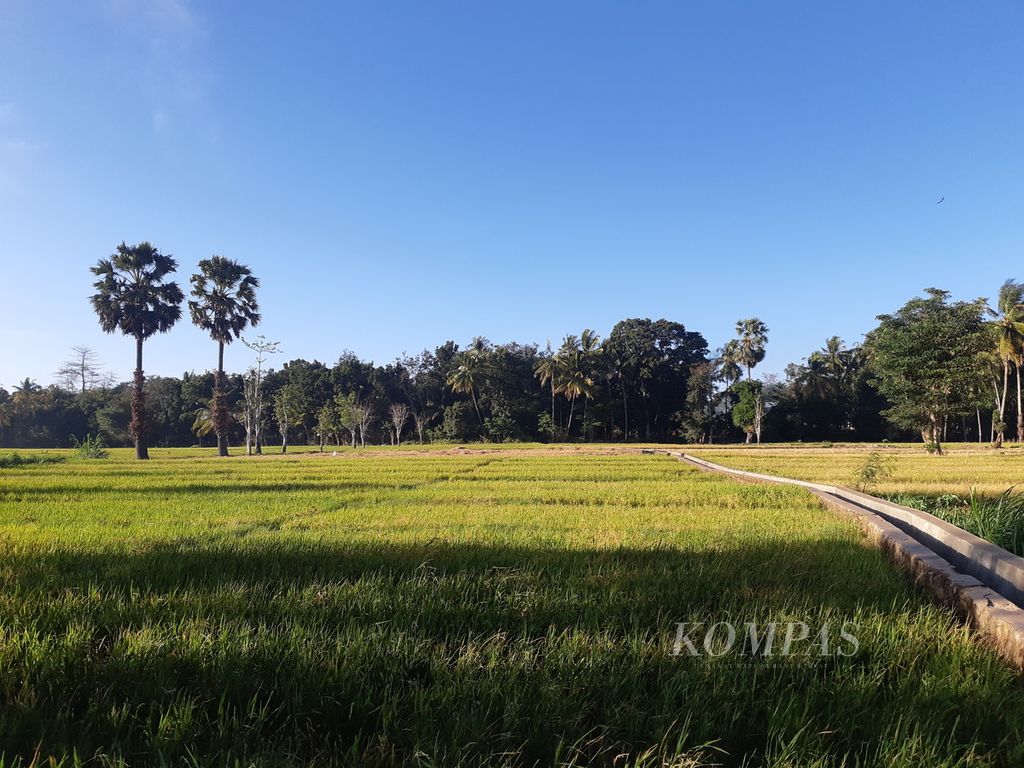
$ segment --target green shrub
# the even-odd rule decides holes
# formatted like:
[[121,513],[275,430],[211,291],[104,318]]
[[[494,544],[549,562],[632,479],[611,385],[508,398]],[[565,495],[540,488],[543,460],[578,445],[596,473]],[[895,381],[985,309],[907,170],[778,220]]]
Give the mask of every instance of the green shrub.
[[87,459],[100,459],[109,457],[109,452],[105,443],[100,435],[94,435],[88,434],[80,441],[73,435],[71,439],[79,457]]
[[46,455],[23,456],[14,452],[5,456],[0,456],[0,469],[15,468],[25,466],[43,465],[47,464],[60,463],[65,461],[65,457],[57,455]]
[[856,474],[856,488],[862,492],[866,493],[881,481],[888,478],[891,474],[891,457],[885,456],[877,451],[871,451],[867,456]]

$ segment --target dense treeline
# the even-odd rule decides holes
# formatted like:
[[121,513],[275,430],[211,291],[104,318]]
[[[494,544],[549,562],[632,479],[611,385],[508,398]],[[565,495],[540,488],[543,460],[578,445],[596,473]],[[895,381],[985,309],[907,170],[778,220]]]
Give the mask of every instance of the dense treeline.
[[[674,441],[693,433],[697,439],[742,439],[743,432],[732,424],[725,406],[730,398],[714,386],[704,398],[695,398],[697,377],[708,378],[715,366],[702,336],[667,320],[628,319],[618,323],[602,344],[591,330],[567,339],[558,350],[540,350],[536,344],[495,344],[478,337],[464,348],[453,342],[383,365],[374,365],[346,352],[331,366],[318,361],[293,360],[262,373],[261,388],[264,403],[262,445],[289,442],[308,444],[392,443],[402,441],[625,440]],[[100,434],[113,446],[131,443],[133,383],[89,384],[74,390],[65,382],[44,388],[25,380],[10,393],[0,389],[5,414],[2,439],[6,447],[67,445],[71,435]],[[216,373],[185,373],[181,378],[149,377],[144,381],[148,434],[153,446],[213,444],[214,430],[211,411]],[[253,372],[225,376],[224,401],[232,417],[227,436],[229,444],[245,445],[246,386]],[[696,417],[701,408],[710,414],[708,418]],[[85,379],[97,379],[90,367]]]
[[[753,376],[768,343],[768,328],[756,317],[737,322],[736,338],[712,353],[703,335],[675,321],[632,318],[617,323],[604,339],[590,328],[566,337],[556,350],[521,343],[494,344],[479,336],[464,347],[452,342],[378,366],[345,351],[333,365],[298,359],[274,367],[279,344],[243,333],[261,321],[256,295],[260,283],[246,266],[217,255],[199,262],[187,304],[193,323],[209,333],[217,348],[216,369],[177,377],[144,377],[143,344],[153,334],[169,331],[181,317],[185,293],[170,279],[178,263],[149,244],[120,245],[112,256],[97,263],[92,303],[104,331],[121,333],[135,340],[136,368],[132,382],[111,382],[88,347],[74,347],[55,384],[43,387],[28,378],[0,394],[0,444],[6,447],[59,447],[88,435],[100,435],[109,445],[135,444],[138,457],[147,457],[147,446],[217,445],[222,456],[235,444],[257,453],[269,444],[396,444],[406,441],[630,441],[673,442],[895,440],[919,435],[933,452],[949,439],[1002,442],[1014,418],[1017,440],[1024,439],[1021,368],[1024,363],[1024,285],[1007,280],[993,308],[984,300],[952,303],[947,292],[932,289],[880,321],[861,346],[846,346],[837,336],[786,369],[784,379]],[[252,363],[243,374],[226,372],[224,348],[240,338]]]

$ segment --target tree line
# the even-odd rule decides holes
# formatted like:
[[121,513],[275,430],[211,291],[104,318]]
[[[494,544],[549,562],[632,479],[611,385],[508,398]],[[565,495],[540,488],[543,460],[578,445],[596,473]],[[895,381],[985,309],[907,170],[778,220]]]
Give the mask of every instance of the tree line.
[[[590,328],[564,338],[557,348],[517,343],[495,344],[479,336],[463,347],[452,341],[380,366],[344,351],[333,365],[298,359],[275,366],[280,344],[246,333],[261,323],[257,294],[260,283],[247,266],[219,255],[200,261],[189,279],[189,298],[172,278],[179,264],[145,241],[119,247],[95,265],[92,304],[103,331],[123,334],[135,342],[135,370],[131,382],[116,382],[104,373],[91,348],[77,345],[49,387],[26,378],[8,391],[0,386],[0,444],[9,447],[56,447],[93,433],[113,445],[134,444],[137,458],[147,458],[149,445],[182,446],[214,441],[221,456],[233,445],[258,454],[269,444],[341,445],[399,444],[405,441],[625,441],[705,443],[739,441],[903,440],[918,436],[937,454],[948,439],[1005,442],[1011,418],[1016,420],[1015,439],[1024,441],[1021,370],[1024,365],[1024,285],[1008,279],[994,301],[955,302],[945,290],[929,289],[892,314],[881,315],[862,345],[848,346],[835,336],[779,377],[753,375],[765,356],[769,330],[759,318],[738,320],[735,338],[712,352],[702,334],[672,320],[631,318],[618,322],[604,338]],[[169,330],[182,318],[185,306],[193,324],[207,332],[216,346],[216,363],[209,372],[146,378],[143,366],[144,341]],[[225,369],[225,348],[238,339],[247,347],[250,364],[239,374]]]

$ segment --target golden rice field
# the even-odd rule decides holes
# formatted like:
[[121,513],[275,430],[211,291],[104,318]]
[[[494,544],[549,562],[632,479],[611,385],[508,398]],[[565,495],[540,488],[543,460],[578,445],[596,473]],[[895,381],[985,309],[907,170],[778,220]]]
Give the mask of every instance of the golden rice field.
[[[825,510],[802,489],[737,483],[664,457],[602,449],[410,450],[216,459],[210,450],[155,450],[151,462],[134,462],[125,450],[95,461],[57,454],[61,464],[0,464],[0,765],[706,766],[1008,766],[1024,764],[1024,684],[947,611],[907,584],[848,520]],[[726,622],[854,625],[859,645],[850,655],[672,655],[677,622]]]
[[687,452],[713,462],[734,468],[812,481],[851,486],[856,483],[858,471],[873,450],[884,457],[889,474],[874,486],[875,493],[937,495],[948,493],[967,495],[972,489],[987,495],[998,494],[1013,486],[1024,483],[1024,447],[1016,445],[999,450],[975,444],[945,444],[946,455],[935,456],[927,454],[921,445],[859,444],[839,444],[828,448],[798,445],[745,447],[688,447]]

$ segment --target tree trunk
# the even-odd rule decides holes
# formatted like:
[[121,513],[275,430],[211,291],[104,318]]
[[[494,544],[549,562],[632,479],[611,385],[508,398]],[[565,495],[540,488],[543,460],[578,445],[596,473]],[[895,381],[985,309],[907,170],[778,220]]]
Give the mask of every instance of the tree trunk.
[[134,374],[134,385],[131,409],[130,431],[134,439],[136,460],[149,460],[147,440],[147,420],[145,408],[143,362],[143,340],[141,336],[136,336],[136,366]]
[[1002,395],[997,404],[999,415],[999,426],[997,430],[996,443],[1000,448],[1005,440],[1005,408],[1007,400],[1009,373],[1009,361],[1004,359],[1004,369]]
[[645,434],[645,441],[650,442],[651,440],[651,421],[649,409],[649,395],[643,390],[641,390],[641,394],[643,402],[644,408]]
[[567,423],[566,434],[567,440],[571,440],[571,427],[573,419],[574,413],[574,409],[575,397],[570,399],[570,411]]
[[976,411],[978,431],[978,444],[982,443],[983,439],[982,430],[982,420],[980,408],[977,408]]
[[282,425],[281,429],[282,439],[282,448],[281,453],[284,454],[287,452],[288,442],[288,431],[287,427]]
[[628,405],[626,389],[624,382],[619,382],[622,383],[624,416],[624,427],[623,438],[624,442],[628,442],[629,438],[628,421]]
[[229,419],[224,389],[224,368],[223,364],[224,354],[224,344],[221,340],[218,344],[218,365],[215,377],[212,414],[217,440],[218,456],[225,457],[229,455],[228,448],[228,437]]
[[610,441],[614,430],[614,411],[611,378],[609,375],[606,379],[608,388],[608,420],[605,426],[604,433],[606,441]]
[[[557,429],[557,423],[555,413],[555,400],[556,402],[555,382],[553,373],[552,372],[551,381],[551,408],[552,430]],[[551,437],[553,443],[557,440],[557,435],[553,433]]]
[[478,417],[481,427],[484,427],[484,422],[480,410],[478,406],[477,398],[475,392],[475,386],[471,390],[471,396],[474,409]]
[[1021,373],[1021,367],[1019,363],[1015,362],[1016,385],[1017,391],[1017,443],[1024,442],[1024,409],[1022,409],[1022,396]]
[[934,447],[934,453],[941,456],[944,453],[941,442],[943,430],[943,420],[938,417],[933,415],[931,418],[931,443]]

